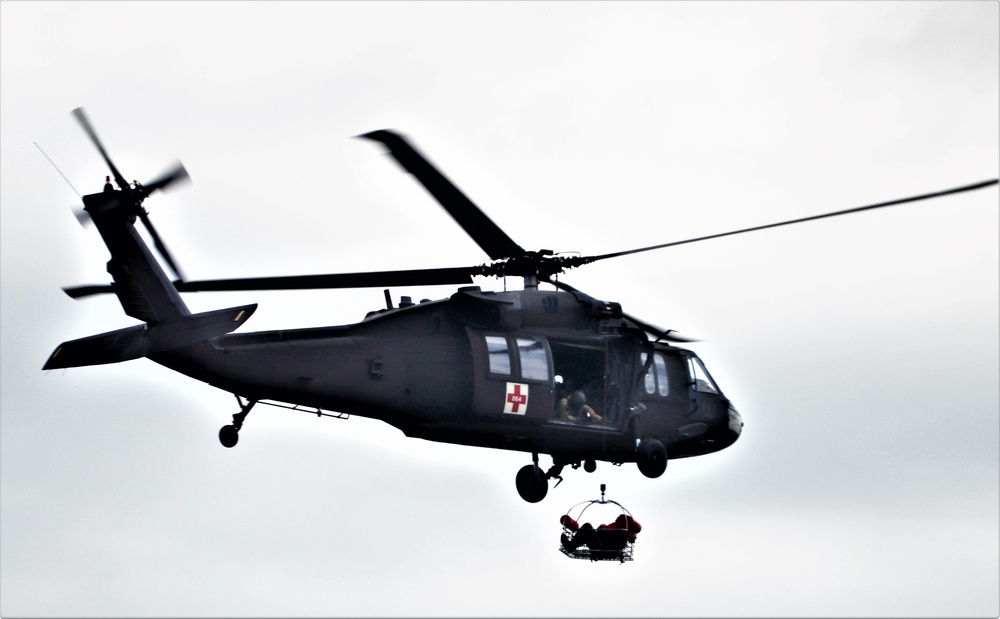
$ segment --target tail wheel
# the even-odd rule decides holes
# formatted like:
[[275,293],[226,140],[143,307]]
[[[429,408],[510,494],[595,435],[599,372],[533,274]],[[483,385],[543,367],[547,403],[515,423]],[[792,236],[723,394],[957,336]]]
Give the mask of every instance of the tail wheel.
[[640,472],[645,476],[651,478],[656,478],[660,476],[665,472],[667,465],[667,452],[662,442],[656,439],[643,439],[638,446],[637,463]]
[[257,402],[257,400],[247,399],[246,403],[243,402],[238,394],[234,394],[240,406],[240,412],[233,415],[233,423],[222,427],[219,432],[219,439],[222,445],[227,448],[233,448],[237,443],[239,438],[238,433],[246,417]]
[[518,472],[515,479],[517,490],[522,499],[530,503],[536,503],[545,498],[548,488],[548,482],[545,474],[536,464],[529,464],[521,468]]

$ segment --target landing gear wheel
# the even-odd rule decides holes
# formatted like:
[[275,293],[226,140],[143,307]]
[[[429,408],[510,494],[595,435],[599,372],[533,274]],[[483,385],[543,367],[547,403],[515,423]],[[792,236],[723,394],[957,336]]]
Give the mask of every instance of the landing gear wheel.
[[546,476],[538,466],[534,464],[529,464],[521,468],[518,472],[515,479],[517,490],[522,499],[530,503],[536,503],[545,498],[548,488],[548,482]]
[[666,469],[668,460],[666,450],[662,442],[656,439],[643,439],[638,446],[637,463],[640,472],[645,476],[651,478],[656,478],[662,475]]
[[219,439],[222,445],[227,448],[232,448],[238,443],[238,429],[233,425],[222,426],[219,432]]
[[238,433],[246,417],[257,401],[248,399],[246,403],[243,402],[238,394],[234,394],[241,409],[240,412],[233,415],[233,424],[222,427],[219,432],[219,439],[222,445],[227,448],[232,448],[238,443]]

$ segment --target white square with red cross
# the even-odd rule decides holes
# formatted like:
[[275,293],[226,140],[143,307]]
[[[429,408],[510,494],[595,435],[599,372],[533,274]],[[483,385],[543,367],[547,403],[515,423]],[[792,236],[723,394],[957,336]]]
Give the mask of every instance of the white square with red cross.
[[528,401],[528,385],[524,384],[508,382],[503,412],[506,414],[525,415],[527,411]]

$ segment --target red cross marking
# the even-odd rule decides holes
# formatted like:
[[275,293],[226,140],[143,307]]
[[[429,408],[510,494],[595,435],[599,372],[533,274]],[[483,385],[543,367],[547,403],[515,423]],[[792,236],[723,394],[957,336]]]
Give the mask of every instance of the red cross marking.
[[519,412],[519,406],[527,403],[527,394],[522,394],[520,391],[521,385],[515,383],[513,393],[507,393],[507,402],[512,404],[512,412],[516,413]]

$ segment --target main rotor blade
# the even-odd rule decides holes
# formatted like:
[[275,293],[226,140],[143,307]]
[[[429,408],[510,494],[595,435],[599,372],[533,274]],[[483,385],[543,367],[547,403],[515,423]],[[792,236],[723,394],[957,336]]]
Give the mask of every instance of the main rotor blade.
[[170,268],[173,272],[180,280],[184,279],[183,274],[155,228],[149,218],[147,213],[140,207],[139,217],[147,229],[151,236],[155,246]]
[[623,313],[623,316],[634,323],[648,333],[656,337],[657,340],[663,340],[678,343],[692,343],[702,341],[698,339],[685,337],[677,334],[676,330],[670,329],[664,329],[641,320],[629,314]]
[[[464,267],[332,274],[190,281],[177,280],[172,283],[179,292],[279,290],[329,289],[377,287],[472,284],[472,275],[480,275],[482,267]],[[115,292],[113,284],[87,285],[62,288],[67,295],[75,299],[93,295]]]
[[837,216],[930,199],[943,196],[976,190],[998,184],[1000,180],[995,179],[964,186],[891,201],[832,212],[780,222],[694,238],[635,249],[588,257],[581,259],[581,265],[605,259],[643,252],[706,240],[777,227]]
[[447,268],[329,274],[230,279],[174,282],[176,287],[180,292],[209,291],[280,290],[355,288],[376,287],[472,284],[472,275],[479,274],[481,267],[457,267]]
[[113,175],[117,184],[122,191],[128,189],[128,183],[118,170],[111,160],[92,126],[89,121],[82,107],[78,107],[71,112],[76,118],[97,148]]
[[[644,331],[654,336],[659,340],[663,340],[681,343],[689,343],[701,341],[700,340],[677,335],[675,330],[671,329],[665,330],[637,318],[629,314],[622,312],[622,316],[635,324]],[[602,304],[603,302],[597,300],[576,288],[564,282],[547,278],[546,281],[557,288],[586,298],[587,300],[596,304]]]
[[147,196],[154,191],[166,189],[169,186],[177,182],[190,181],[190,177],[183,165],[178,161],[171,169],[155,180],[141,186],[143,194]]
[[477,244],[494,260],[522,256],[526,251],[515,242],[501,229],[449,180],[441,173],[401,135],[387,130],[378,130],[358,136],[383,143],[399,164],[422,184]]

